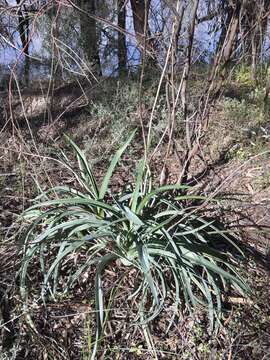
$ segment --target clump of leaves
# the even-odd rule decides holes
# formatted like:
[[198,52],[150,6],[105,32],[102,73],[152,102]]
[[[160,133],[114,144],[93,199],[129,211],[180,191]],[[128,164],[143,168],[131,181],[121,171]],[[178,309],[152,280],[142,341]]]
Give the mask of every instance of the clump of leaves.
[[[59,284],[59,273],[68,257],[86,249],[87,258],[83,264],[78,264],[77,270],[68,276],[65,284],[66,290],[70,289],[79,278],[81,274],[95,264],[95,301],[97,312],[97,340],[101,335],[105,320],[104,297],[102,286],[103,272],[107,267],[120,261],[123,266],[136,269],[141,275],[141,280],[138,286],[130,296],[139,299],[138,312],[138,321],[143,324],[156,318],[164,307],[167,296],[174,299],[176,314],[183,302],[191,311],[197,306],[207,306],[211,326],[213,330],[222,310],[222,295],[228,284],[242,294],[246,294],[248,290],[243,280],[233,266],[231,261],[234,257],[234,250],[222,250],[220,244],[226,242],[232,244],[231,239],[212,222],[194,212],[194,207],[186,205],[192,200],[205,199],[199,196],[187,194],[185,185],[171,185],[153,188],[150,174],[144,160],[139,163],[134,187],[129,189],[117,196],[110,194],[109,185],[111,177],[121,156],[133,138],[134,132],[122,147],[116,152],[102,181],[99,186],[83,152],[68,138],[78,158],[79,171],[75,171],[69,159],[64,155],[63,163],[75,176],[81,186],[81,190],[65,186],[60,186],[50,189],[37,199],[37,203],[30,207],[23,216],[31,222],[23,237],[24,245],[24,257],[20,273],[21,293],[25,303],[27,302],[28,290],[27,276],[32,262],[40,260],[40,269],[44,276],[42,293],[45,301],[47,294],[55,295]],[[56,257],[48,257],[52,249],[56,251]]]
[[250,66],[244,65],[239,66],[241,67],[236,67],[234,71],[235,71],[235,78],[236,80],[239,85],[248,86],[250,87],[255,84],[252,78],[252,70]]

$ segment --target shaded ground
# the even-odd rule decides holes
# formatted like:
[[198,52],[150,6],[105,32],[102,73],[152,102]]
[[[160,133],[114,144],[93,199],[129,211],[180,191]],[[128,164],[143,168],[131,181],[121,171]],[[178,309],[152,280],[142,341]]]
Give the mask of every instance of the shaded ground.
[[[37,127],[32,137],[28,130],[24,128],[12,133],[6,128],[0,135],[1,160],[0,171],[0,223],[0,254],[1,258],[0,271],[0,332],[1,359],[88,359],[94,339],[93,271],[89,270],[88,274],[76,287],[70,297],[59,299],[57,303],[49,303],[45,308],[36,295],[33,299],[33,319],[40,336],[33,334],[26,325],[19,296],[16,275],[20,261],[18,253],[20,245],[13,236],[20,231],[20,223],[16,221],[20,212],[29,205],[30,201],[37,192],[37,183],[43,189],[56,184],[72,184],[75,180],[56,162],[51,160],[61,149],[70,152],[62,137],[63,130],[68,132],[85,150],[89,158],[93,162],[98,178],[103,174],[110,156],[131,128],[138,127],[140,122],[137,105],[128,98],[122,99],[128,104],[124,110],[121,105],[115,105],[124,95],[115,83],[116,99],[109,92],[107,102],[98,102],[77,116]],[[168,324],[168,315],[172,310],[169,302],[165,312],[149,327],[158,359],[266,359],[270,358],[269,250],[270,208],[270,163],[269,158],[270,142],[260,127],[265,127],[245,115],[241,118],[226,105],[228,100],[224,97],[212,116],[210,131],[205,139],[205,152],[193,162],[189,181],[197,192],[209,196],[214,194],[223,198],[213,211],[233,229],[237,229],[242,241],[249,249],[248,256],[241,270],[246,275],[253,291],[252,304],[240,304],[241,298],[227,300],[223,327],[217,336],[210,337],[204,315],[199,313],[192,319],[184,311],[166,334],[165,330]],[[134,304],[126,299],[135,284],[136,273],[127,273],[124,282],[119,283],[119,279],[125,270],[119,267],[107,271],[104,287],[109,295],[116,283],[121,287],[122,295],[111,304],[111,312],[106,328],[99,359],[154,359],[154,354],[149,352],[143,331],[134,324]],[[116,191],[132,181],[136,160],[142,155],[142,142],[138,129],[137,142],[122,159],[120,170],[114,175],[112,187]],[[171,153],[168,163],[170,173],[169,182],[174,183],[178,176],[179,164],[177,156]],[[160,148],[153,160],[152,170],[156,181],[162,166],[164,148]],[[154,135],[158,138],[164,129],[161,100],[160,120],[155,118]],[[144,117],[146,122],[150,112],[151,94],[144,106]],[[40,280],[35,270],[31,279],[34,287]],[[77,262],[84,262],[83,252]],[[134,95],[132,85],[128,90]]]

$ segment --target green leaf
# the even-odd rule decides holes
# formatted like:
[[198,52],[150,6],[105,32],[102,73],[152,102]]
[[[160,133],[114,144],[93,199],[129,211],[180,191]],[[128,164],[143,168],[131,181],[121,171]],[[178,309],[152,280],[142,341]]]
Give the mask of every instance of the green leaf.
[[81,178],[82,182],[86,185],[87,189],[90,185],[90,189],[93,194],[94,198],[97,199],[99,198],[99,193],[96,181],[91,169],[86,158],[84,154],[76,144],[66,135],[64,135],[67,140],[71,145],[73,149],[74,149],[77,156],[78,161],[81,172]]
[[105,268],[112,262],[118,258],[118,256],[114,254],[109,254],[104,256],[103,256],[99,262],[96,272],[96,287],[95,291],[96,293],[96,305],[98,320],[98,325],[101,330],[103,326],[104,306],[103,301],[102,279],[102,273]]
[[189,188],[189,186],[176,184],[177,185],[168,185],[160,187],[147,194],[141,201],[139,205],[138,204],[137,213],[138,213],[144,208],[153,197],[159,194],[161,194],[165,192],[170,191]]
[[144,225],[144,223],[135,213],[131,211],[128,207],[124,206],[123,208],[123,212],[124,212],[128,220],[130,221],[137,226],[140,227]]
[[138,256],[141,266],[143,272],[146,280],[150,288],[156,304],[158,307],[159,301],[157,292],[151,272],[149,257],[145,246],[139,241],[137,241],[136,245],[138,253]]
[[[59,206],[67,206],[71,205],[80,206],[84,205],[91,208],[96,209],[100,208],[104,210],[107,210],[115,215],[119,216],[121,215],[118,210],[114,207],[102,201],[98,201],[90,199],[78,197],[74,197],[72,198],[68,198],[51,200],[47,201],[34,205],[29,208],[30,211],[35,209],[44,207],[44,208],[52,206],[58,207]],[[54,210],[55,211],[56,207]]]
[[145,170],[145,161],[143,158],[139,163],[137,177],[136,176],[136,181],[135,188],[132,195],[132,202],[131,209],[135,214],[136,212],[138,200],[140,193],[140,191],[142,187],[144,170]]
[[100,200],[102,200],[107,192],[110,180],[113,173],[117,164],[118,164],[120,158],[127,147],[132,140],[135,134],[136,130],[134,130],[122,147],[117,151],[112,159],[109,167],[105,175],[100,188],[99,199]]

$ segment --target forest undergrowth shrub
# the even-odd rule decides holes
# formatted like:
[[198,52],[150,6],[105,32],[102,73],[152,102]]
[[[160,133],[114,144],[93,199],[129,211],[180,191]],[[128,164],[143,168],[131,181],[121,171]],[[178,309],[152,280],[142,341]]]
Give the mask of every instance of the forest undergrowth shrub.
[[252,78],[252,73],[251,66],[243,64],[239,65],[241,66],[236,66],[234,69],[233,74],[233,78],[234,76],[235,80],[239,86],[251,87],[254,85],[254,81]]
[[138,90],[135,85],[129,84],[125,85],[118,81],[113,87],[114,91],[109,93],[102,97],[102,99],[98,99],[92,102],[90,111],[91,115],[97,119],[97,121],[105,119],[106,123],[108,124],[113,137],[119,138],[120,133],[120,141],[126,132],[130,130],[131,122],[126,120],[130,117],[130,115],[136,111],[136,99],[138,99]]
[[237,99],[225,98],[223,101],[223,108],[225,115],[225,117],[231,121],[235,121],[235,124],[238,129],[241,130],[241,127],[250,125],[261,122],[262,113],[260,107],[255,104],[251,103],[249,100],[243,99],[240,101]]
[[250,65],[243,63],[234,67],[232,75],[233,75],[233,79],[236,81],[239,86],[245,86],[249,88],[251,88],[257,86],[264,87],[266,84],[267,79],[269,72],[267,64],[261,64],[256,66],[255,74],[254,72],[251,65]]
[[253,123],[257,122],[258,123],[263,121],[269,116],[269,111],[267,101],[266,89],[268,85],[269,73],[269,69],[265,66],[258,66],[255,75],[255,79],[253,79],[251,66],[241,64],[243,65],[235,67],[233,73],[234,87],[237,94],[237,98],[239,102],[238,106],[234,106],[239,108],[239,113],[249,118],[253,119]]
[[[210,333],[218,329],[223,311],[223,296],[226,291],[235,291],[245,296],[250,292],[237,268],[237,264],[243,254],[231,237],[213,221],[198,212],[192,202],[205,201],[205,197],[187,194],[189,189],[186,185],[169,185],[153,188],[151,176],[144,160],[139,162],[134,186],[129,187],[116,194],[112,194],[109,187],[111,178],[121,156],[135,135],[133,132],[122,147],[116,152],[100,185],[99,186],[83,152],[69,138],[68,140],[76,154],[80,170],[75,170],[71,161],[62,153],[62,163],[78,181],[80,188],[60,185],[42,193],[22,216],[27,223],[22,237],[23,245],[23,259],[20,271],[20,290],[26,313],[33,292],[38,293],[44,302],[51,300],[57,301],[64,294],[71,294],[74,286],[85,272],[94,267],[95,271],[96,339],[93,346],[93,359],[106,322],[105,290],[103,286],[107,268],[113,265],[117,273],[117,263],[130,270],[135,269],[138,274],[137,287],[128,297],[136,303],[137,311],[135,322],[144,327],[160,315],[168,299],[172,300],[174,310],[169,321],[168,329],[182,310],[186,309],[192,312],[196,309],[207,309],[209,319]],[[42,281],[34,290],[31,281],[33,266],[39,266],[35,271],[40,274]],[[82,262],[77,262],[76,255],[83,251],[86,259]],[[72,272],[65,272],[67,261],[73,261]]]
[[[107,134],[116,142],[124,141],[125,135],[134,129],[134,127],[141,127],[141,121],[146,130],[151,115],[152,107],[155,101],[156,92],[156,88],[149,85],[149,81],[144,84],[142,89],[141,98],[138,82],[129,80],[129,82],[122,80],[107,80],[109,89],[103,97],[98,97],[91,102],[89,109],[89,113],[96,122],[96,124],[102,123],[103,129],[107,128]],[[170,115],[166,100],[166,95],[163,90],[158,98],[153,116],[152,137],[151,146],[156,146],[168,126]],[[180,134],[184,126],[183,115],[181,110],[177,110],[175,114],[175,133]],[[146,89],[146,84],[150,87]],[[100,138],[96,140],[100,143]],[[153,78],[151,81],[154,82]]]

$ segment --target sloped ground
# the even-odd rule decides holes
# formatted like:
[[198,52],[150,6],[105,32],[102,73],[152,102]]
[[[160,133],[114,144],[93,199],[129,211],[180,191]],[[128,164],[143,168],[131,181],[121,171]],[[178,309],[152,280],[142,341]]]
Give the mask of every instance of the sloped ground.
[[[20,262],[18,252],[20,245],[13,235],[20,233],[20,223],[16,221],[20,212],[30,204],[30,200],[37,192],[36,179],[42,188],[58,184],[71,184],[75,181],[58,163],[50,160],[61,148],[69,152],[61,137],[64,129],[83,147],[94,164],[98,177],[103,173],[110,155],[131,127],[139,127],[138,109],[130,102],[121,121],[115,107],[110,112],[110,100],[106,106],[96,105],[95,112],[84,113],[70,121],[65,119],[52,125],[44,125],[35,133],[35,143],[26,129],[14,134],[6,130],[1,133],[1,150],[0,187],[1,201],[0,292],[1,296],[0,315],[1,326],[0,340],[1,352],[0,359],[89,359],[94,339],[93,271],[89,271],[69,296],[44,306],[38,299],[37,285],[40,281],[37,269],[33,269],[31,281],[34,292],[32,300],[33,320],[39,334],[32,333],[27,325],[18,291],[18,280],[16,276]],[[167,334],[168,316],[172,310],[170,303],[166,304],[167,309],[149,328],[157,359],[266,359],[270,358],[269,249],[270,209],[270,162],[269,158],[270,142],[263,130],[266,124],[235,113],[235,107],[228,107],[228,99],[224,97],[212,116],[211,126],[205,141],[203,159],[195,159],[191,168],[190,182],[199,192],[208,196],[214,194],[222,198],[213,211],[233,229],[237,229],[243,243],[247,249],[247,258],[241,270],[246,275],[253,292],[252,302],[244,304],[241,298],[227,299],[223,327],[217,336],[211,337],[208,333],[204,314],[199,313],[193,318],[182,312]],[[121,296],[108,305],[111,309],[99,355],[99,359],[152,359],[156,356],[148,350],[144,332],[134,324],[135,304],[126,299],[134,287],[137,273],[127,273],[119,267],[107,271],[104,287],[109,296],[116,284],[121,288]],[[131,182],[136,160],[141,156],[142,144],[138,133],[137,142],[123,158],[120,170],[114,175],[113,186],[115,190]],[[174,182],[177,177],[179,169],[177,157],[172,154],[167,163],[171,173],[169,181]],[[161,168],[163,149],[161,148],[153,161],[153,173],[158,174]],[[156,124],[155,130],[158,137],[163,128],[162,121]],[[83,252],[76,261],[84,262]],[[144,117],[149,116],[146,102]],[[121,275],[125,275],[125,281],[119,282]]]

